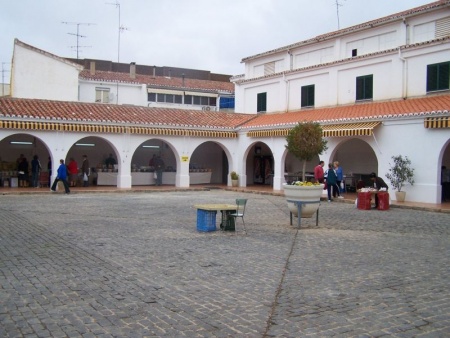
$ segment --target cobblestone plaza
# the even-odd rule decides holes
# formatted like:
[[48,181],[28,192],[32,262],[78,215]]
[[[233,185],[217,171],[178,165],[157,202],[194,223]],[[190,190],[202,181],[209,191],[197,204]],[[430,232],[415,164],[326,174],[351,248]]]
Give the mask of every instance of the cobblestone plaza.
[[[253,194],[212,189],[208,191],[180,191],[137,193],[119,193],[31,194],[0,196],[0,337],[392,337],[450,337],[450,213],[394,208],[387,211],[358,210],[350,203],[322,203],[318,228],[314,219],[303,219],[300,231],[289,224],[289,214],[284,197],[268,194]],[[203,233],[196,231],[196,203],[233,203],[236,198],[247,198],[246,222],[247,234],[220,231]]]

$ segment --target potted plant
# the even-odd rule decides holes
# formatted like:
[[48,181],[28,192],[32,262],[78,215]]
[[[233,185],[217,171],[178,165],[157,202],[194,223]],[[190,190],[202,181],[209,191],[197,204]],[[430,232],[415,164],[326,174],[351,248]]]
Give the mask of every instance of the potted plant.
[[230,174],[231,179],[232,183],[233,188],[234,187],[238,187],[239,185],[239,175],[234,171],[233,170]]
[[393,164],[390,163],[391,167],[386,175],[387,179],[390,180],[391,185],[395,190],[396,200],[402,203],[405,199],[406,192],[401,190],[407,181],[410,185],[414,185],[414,170],[411,166],[411,162],[407,156],[397,155],[399,156],[392,156]]
[[[305,123],[300,123],[291,130],[286,138],[287,144],[285,148],[298,159],[303,162],[302,171],[302,181],[293,183],[292,185],[284,185],[284,192],[288,201],[301,201],[305,202],[312,201],[319,201],[325,184],[306,182],[305,176],[306,163],[324,152],[327,148],[327,141],[322,138],[322,129],[318,123],[310,122]],[[302,218],[312,217],[319,207],[319,203],[307,203],[302,206]],[[292,202],[288,202],[288,206],[290,210],[294,215],[298,216],[298,212],[297,205]]]

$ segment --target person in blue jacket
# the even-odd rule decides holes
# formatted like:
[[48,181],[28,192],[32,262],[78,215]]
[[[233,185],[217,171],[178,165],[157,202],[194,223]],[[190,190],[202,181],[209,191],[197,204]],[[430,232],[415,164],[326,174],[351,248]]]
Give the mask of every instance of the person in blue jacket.
[[62,181],[65,189],[65,192],[66,194],[70,194],[70,190],[67,181],[67,169],[63,159],[60,159],[60,165],[57,170],[57,176],[51,188],[51,191],[55,192],[58,181]]
[[343,181],[343,171],[341,166],[340,166],[338,161],[336,161],[333,163],[335,172],[336,172],[337,180],[338,191],[333,190],[333,197],[336,197],[337,195],[340,197],[341,197],[340,192],[341,194],[344,190],[345,189],[341,188],[341,184]]
[[339,191],[339,189],[337,185],[337,176],[332,164],[330,163],[327,170],[325,175],[326,177],[327,188],[328,202],[331,202],[332,190],[335,191],[337,190],[339,196],[340,196]]

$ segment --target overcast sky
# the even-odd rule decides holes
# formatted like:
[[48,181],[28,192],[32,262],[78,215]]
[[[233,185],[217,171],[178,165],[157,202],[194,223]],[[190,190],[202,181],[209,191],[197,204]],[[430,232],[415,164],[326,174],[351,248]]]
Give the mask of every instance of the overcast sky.
[[[336,0],[117,0],[120,6],[116,6],[116,0],[0,0],[0,61],[4,70],[9,71],[13,48],[14,38],[38,48],[62,57],[77,57],[77,32],[84,37],[78,37],[78,51],[80,59],[87,58],[118,61],[119,11],[121,25],[125,28],[120,35],[120,62],[209,70],[214,73],[235,75],[244,73],[243,58],[300,41],[338,29],[338,7],[340,29],[432,2],[428,0],[338,0],[340,7],[336,5]],[[9,82],[10,72],[3,72],[5,82]]]

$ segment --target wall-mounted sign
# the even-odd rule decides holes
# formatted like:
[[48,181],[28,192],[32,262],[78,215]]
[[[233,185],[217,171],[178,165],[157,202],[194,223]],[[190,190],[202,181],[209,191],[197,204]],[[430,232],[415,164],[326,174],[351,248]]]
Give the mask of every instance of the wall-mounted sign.
[[184,162],[188,162],[189,160],[189,156],[181,156],[181,161]]

